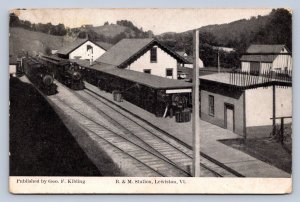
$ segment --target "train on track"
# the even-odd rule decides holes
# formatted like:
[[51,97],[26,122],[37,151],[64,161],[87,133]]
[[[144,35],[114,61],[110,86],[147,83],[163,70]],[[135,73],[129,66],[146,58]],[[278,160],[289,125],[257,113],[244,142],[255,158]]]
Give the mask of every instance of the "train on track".
[[47,95],[52,95],[57,93],[57,86],[54,82],[53,74],[51,70],[41,63],[35,58],[31,57],[27,57],[22,59],[22,69],[30,81],[40,90]]
[[[126,69],[121,69],[105,65],[96,64],[90,65],[88,61],[78,60],[77,61],[73,60],[75,62],[81,67],[81,71],[84,78],[87,82],[98,87],[102,90],[113,94],[117,92],[121,94],[124,99],[154,114],[158,117],[164,117],[168,116],[172,117],[177,114],[179,118],[178,122],[186,122],[190,120],[190,115],[192,103],[191,93],[192,89],[192,84],[187,82],[165,78],[153,75]],[[183,116],[188,116],[185,118],[181,116]]]
[[56,56],[50,56],[42,55],[39,57],[39,61],[48,67],[53,72],[54,76],[55,80],[56,79],[63,84],[74,90],[80,90],[84,89],[84,85],[83,78],[80,71],[79,66],[75,63],[68,61],[70,60],[60,58]]
[[42,55],[34,57],[30,59],[25,57],[23,64],[27,66],[27,72],[28,70],[28,66],[33,65],[30,61],[34,61],[35,66],[43,67],[48,74],[52,78],[51,82],[56,79],[63,84],[74,90],[81,90],[85,88],[83,80],[85,80],[89,83],[96,86],[101,90],[111,93],[121,95],[123,99],[127,100],[133,104],[142,108],[154,114],[158,117],[173,117],[175,114],[177,122],[186,122],[190,120],[190,117],[192,102],[191,94],[192,90],[192,84],[187,82],[165,78],[153,75],[126,69],[121,69],[105,65],[96,64],[90,65],[89,61],[81,60],[73,60],[63,59],[53,55],[50,56]]

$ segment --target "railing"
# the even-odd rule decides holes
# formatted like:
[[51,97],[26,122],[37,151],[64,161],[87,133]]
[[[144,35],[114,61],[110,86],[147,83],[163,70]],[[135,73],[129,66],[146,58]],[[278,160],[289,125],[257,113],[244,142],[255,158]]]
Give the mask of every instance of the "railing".
[[279,84],[278,86],[282,87],[286,87],[291,85],[292,81],[292,71],[290,70],[282,71],[278,71],[266,70],[261,72],[257,71],[247,71],[237,70],[233,70],[229,72],[226,72],[230,74],[229,79],[229,83],[236,86],[241,86],[245,87],[255,85],[262,85],[268,84],[271,82],[275,82]]

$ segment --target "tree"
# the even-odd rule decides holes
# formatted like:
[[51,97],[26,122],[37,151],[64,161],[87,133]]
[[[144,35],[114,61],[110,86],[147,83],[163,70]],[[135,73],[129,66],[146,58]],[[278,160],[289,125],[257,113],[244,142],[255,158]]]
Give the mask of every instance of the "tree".
[[87,33],[85,31],[81,31],[80,33],[79,31],[78,38],[83,39],[87,38]]
[[19,17],[14,14],[16,13],[10,13],[9,22],[9,26],[12,27],[16,27],[20,26],[20,22]]
[[47,46],[45,48],[45,52],[47,55],[51,55],[52,54],[52,50]]
[[62,25],[61,23],[56,26],[57,31],[57,35],[62,36],[66,35],[67,32],[65,27],[63,23]]

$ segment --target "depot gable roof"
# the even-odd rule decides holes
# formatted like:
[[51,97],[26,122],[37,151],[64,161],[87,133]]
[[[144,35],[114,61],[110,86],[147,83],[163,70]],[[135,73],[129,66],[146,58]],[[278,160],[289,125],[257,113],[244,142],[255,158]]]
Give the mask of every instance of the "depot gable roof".
[[144,74],[146,73],[125,69],[116,68],[114,65],[111,65],[103,63],[95,63],[92,65],[89,64],[89,61],[86,60],[72,59],[69,61],[75,62],[79,65],[83,67],[95,70],[111,75],[121,78],[143,85],[153,88],[158,89],[187,89],[192,88],[192,84],[190,83],[174,79],[170,79],[150,74]]
[[144,39],[124,39],[119,42],[111,48],[99,58],[95,61],[108,64],[113,65],[120,68],[123,68],[130,64],[142,55],[152,47],[156,45],[177,60],[183,63],[190,63],[186,59],[174,51],[173,51],[155,39],[151,38],[148,38]]

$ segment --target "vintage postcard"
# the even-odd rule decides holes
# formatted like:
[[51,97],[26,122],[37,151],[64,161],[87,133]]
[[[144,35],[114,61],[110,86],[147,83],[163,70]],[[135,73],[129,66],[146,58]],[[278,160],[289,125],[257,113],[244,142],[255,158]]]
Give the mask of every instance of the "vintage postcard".
[[284,8],[238,9],[99,9],[54,9],[14,9],[9,12],[9,44],[10,106],[9,191],[14,194],[231,194],[286,194],[292,191],[292,10]]

